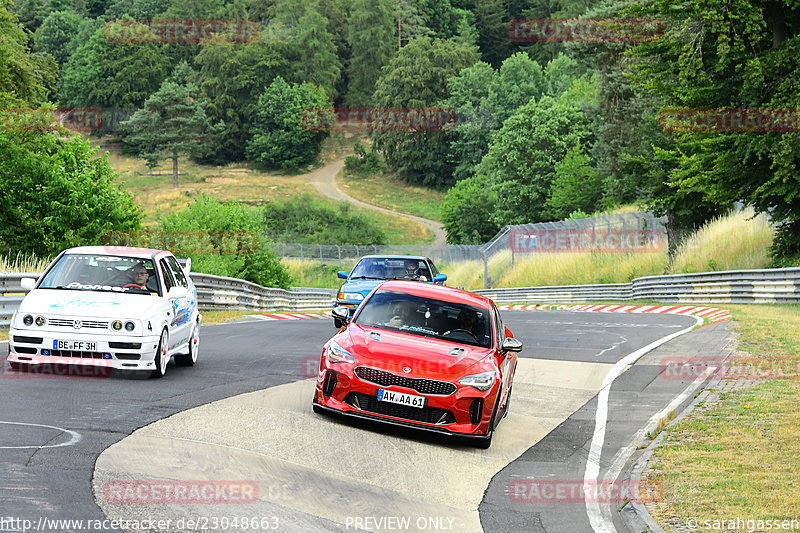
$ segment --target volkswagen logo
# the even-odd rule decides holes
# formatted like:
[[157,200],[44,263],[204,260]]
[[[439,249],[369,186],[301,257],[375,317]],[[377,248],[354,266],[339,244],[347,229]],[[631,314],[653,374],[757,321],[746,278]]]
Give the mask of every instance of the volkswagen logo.
[[82,321],[80,320],[74,320],[72,326],[73,324],[74,329],[81,329],[82,327]]
[[404,373],[409,373],[411,372],[411,368],[409,367],[403,367],[403,369],[402,369]]

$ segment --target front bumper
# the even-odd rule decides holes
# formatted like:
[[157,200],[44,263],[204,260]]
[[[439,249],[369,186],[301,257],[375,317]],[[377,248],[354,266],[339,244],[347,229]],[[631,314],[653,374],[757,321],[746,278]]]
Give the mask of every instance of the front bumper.
[[[456,392],[448,396],[422,394],[416,390],[397,386],[385,386],[361,380],[352,372],[359,364],[329,364],[323,355],[320,365],[313,402],[315,410],[340,414],[363,419],[376,420],[397,426],[410,427],[426,431],[478,440],[486,439],[492,419],[493,410],[499,389],[499,383],[495,383],[493,387],[483,392],[468,386],[458,385],[457,381],[461,375],[440,380],[457,384]],[[377,389],[393,390],[427,397],[426,408],[404,407],[377,401]],[[408,375],[412,378],[435,379],[428,376]]]
[[[9,362],[31,365],[85,365],[124,370],[155,370],[154,360],[159,339],[158,334],[144,337],[118,334],[58,332],[39,329],[22,329],[10,328],[9,333],[9,353],[7,358]],[[59,341],[72,343],[77,342],[83,343],[79,350],[58,349]]]

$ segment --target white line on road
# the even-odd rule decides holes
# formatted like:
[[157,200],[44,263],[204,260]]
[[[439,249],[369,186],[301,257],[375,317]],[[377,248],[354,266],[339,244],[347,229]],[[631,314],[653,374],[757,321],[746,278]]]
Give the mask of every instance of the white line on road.
[[0,449],[37,449],[62,447],[74,445],[81,440],[81,436],[79,433],[59,427],[41,424],[0,421],[0,424],[27,426],[48,428],[63,432],[70,435],[70,440],[64,443],[53,445],[41,445],[19,446],[0,446]]
[[[630,354],[616,363],[606,375],[598,395],[598,403],[595,420],[595,428],[587,461],[584,478],[584,484],[588,487],[596,487],[599,475],[601,454],[605,437],[608,414],[608,402],[611,386],[615,379],[625,370],[627,366],[631,365],[644,355],[661,345],[677,337],[693,330],[695,326],[703,323],[702,318],[696,317],[696,324],[672,334],[661,338]],[[585,490],[585,499],[587,515],[593,530],[597,533],[615,533],[614,525],[607,525],[603,519],[598,501],[591,501],[592,489]]]

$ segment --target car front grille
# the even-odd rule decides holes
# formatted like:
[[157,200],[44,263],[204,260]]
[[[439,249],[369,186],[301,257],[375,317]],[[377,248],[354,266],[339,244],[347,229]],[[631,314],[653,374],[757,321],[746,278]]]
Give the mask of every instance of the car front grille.
[[378,401],[374,395],[370,395],[351,392],[346,396],[345,401],[348,405],[367,412],[389,416],[402,419],[433,424],[450,424],[455,422],[455,417],[452,411],[439,408],[428,407],[418,408],[386,402]]
[[88,359],[104,359],[103,353],[99,352],[80,351],[72,350],[61,350],[53,349],[48,351],[50,356],[59,357],[83,358]]
[[[81,328],[98,329],[108,329],[110,323],[102,321],[94,321],[80,320],[81,324]],[[68,327],[74,330],[74,320],[70,319],[60,319],[52,318],[48,320],[48,324],[57,327]]]
[[386,386],[396,386],[412,389],[422,394],[448,396],[456,392],[457,388],[455,384],[449,382],[419,378],[412,378],[398,375],[382,370],[374,368],[361,366],[354,369],[354,373],[357,377],[363,380],[377,385]]

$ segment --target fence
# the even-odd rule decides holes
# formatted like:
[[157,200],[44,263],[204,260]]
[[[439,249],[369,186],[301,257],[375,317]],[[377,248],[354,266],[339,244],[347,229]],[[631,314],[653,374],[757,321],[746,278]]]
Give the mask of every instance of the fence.
[[666,244],[666,231],[664,230],[663,219],[655,217],[651,213],[635,212],[553,222],[506,226],[487,243],[480,245],[378,245],[346,246],[314,244],[279,243],[272,248],[279,257],[339,264],[340,267],[351,264],[361,256],[373,254],[416,255],[429,257],[437,263],[445,264],[464,261],[486,261],[494,255],[504,251],[510,251],[513,259],[515,255],[540,252],[544,250],[544,241],[537,242],[535,237],[561,231],[567,237],[576,235],[589,236],[592,243],[596,242],[594,237],[606,232],[638,233],[643,232],[654,232],[662,236]]
[[[316,309],[326,309],[331,307],[335,291],[327,289],[314,289],[306,288],[289,291],[281,289],[266,288],[244,280],[192,272],[191,277],[197,289],[198,295],[198,304],[201,310],[249,310],[261,312],[282,311],[300,311]],[[8,326],[11,317],[24,297],[24,291],[19,282],[24,277],[38,278],[41,273],[0,273],[0,326]]]
[[[475,291],[492,299],[498,304],[536,302],[567,303],[606,300],[612,301],[649,300],[661,303],[714,304],[735,303],[800,303],[800,268],[745,270],[642,277],[628,283],[488,289]],[[297,311],[328,308],[332,303],[336,290],[326,289],[298,288],[291,291],[263,287],[243,280],[192,272],[191,276],[198,290],[198,303],[202,310],[240,309],[263,312],[280,310]],[[39,277],[37,273],[0,273],[0,326],[7,325],[11,316],[23,298],[23,290],[19,284],[22,277]]]

